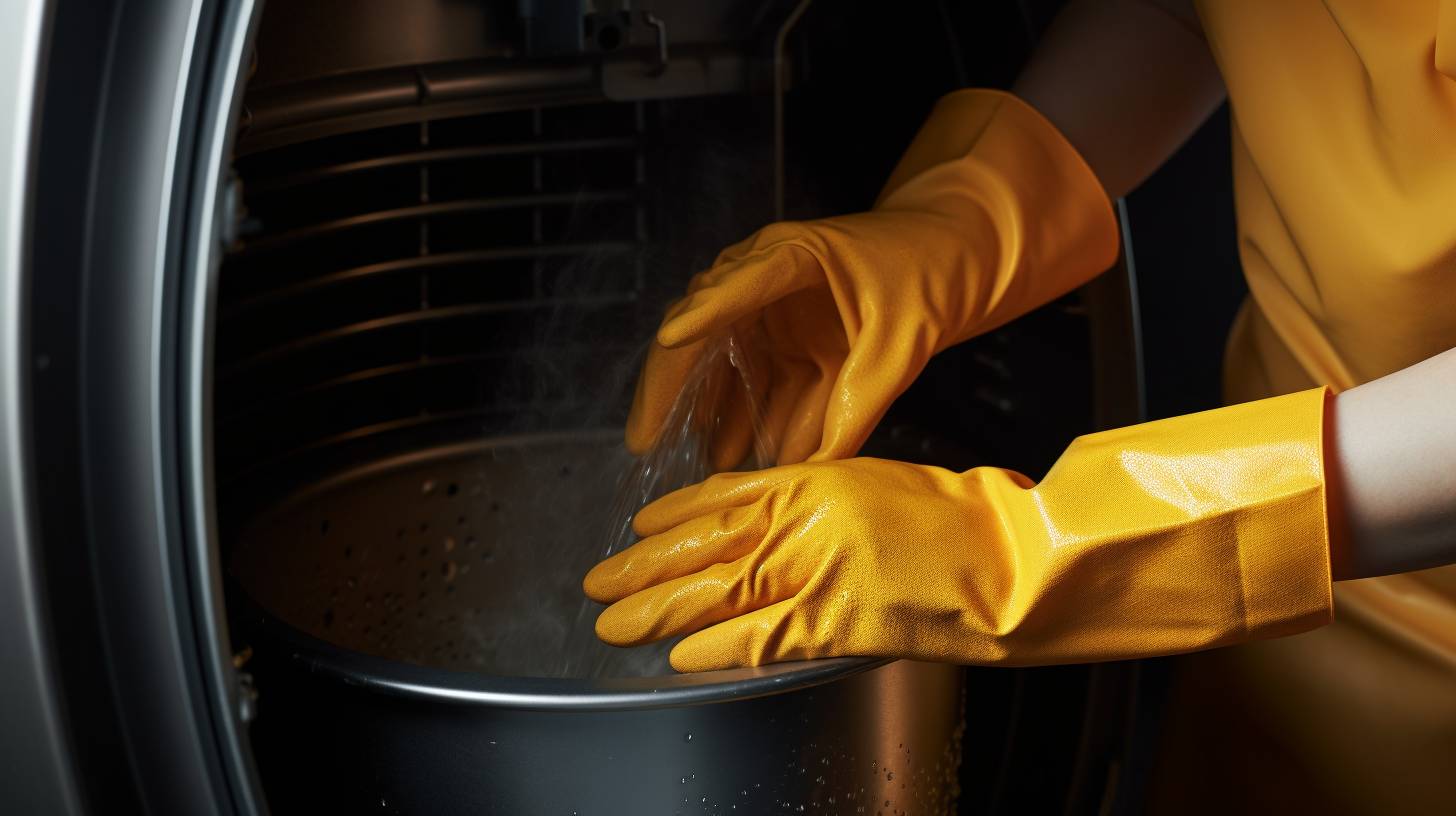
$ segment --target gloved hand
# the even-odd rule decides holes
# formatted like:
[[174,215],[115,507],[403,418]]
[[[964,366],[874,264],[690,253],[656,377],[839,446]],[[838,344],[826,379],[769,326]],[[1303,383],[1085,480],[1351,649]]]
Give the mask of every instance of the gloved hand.
[[596,566],[583,581],[588,596],[613,603],[597,620],[597,634],[609,644],[632,645],[707,628],[679,642],[670,657],[678,671],[699,671],[831,655],[887,656],[973,664],[1052,664],[1169,654],[1302,631],[1332,619],[1322,443],[1326,389],[1315,390],[1082,437],[1074,441],[1039,485],[1014,472],[982,467],[963,473],[871,458],[802,464],[743,474],[724,474],[671,494],[641,510],[634,524],[644,540]]
[[[894,399],[913,381],[933,353],[1008,321],[1068,291],[1108,268],[1116,258],[1119,234],[1110,204],[1093,172],[1048,121],[1015,97],[998,91],[970,90],[950,94],[938,103],[869,212],[812,221],[776,223],[722,252],[711,269],[694,276],[686,297],[670,308],[646,360],[628,423],[627,446],[639,455],[653,444],[708,336],[734,331],[747,346],[766,394],[767,431],[779,443],[779,463],[853,456]],[[740,463],[752,437],[742,389],[722,410],[726,417],[711,448],[719,468]]]

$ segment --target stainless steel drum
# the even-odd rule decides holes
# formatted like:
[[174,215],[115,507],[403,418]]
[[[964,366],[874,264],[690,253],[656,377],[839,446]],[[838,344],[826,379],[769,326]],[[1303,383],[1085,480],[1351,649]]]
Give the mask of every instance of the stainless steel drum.
[[253,733],[260,768],[270,781],[275,811],[285,813],[715,814],[780,812],[934,814],[953,812],[960,741],[960,672],[952,667],[902,662],[883,664],[841,660],[650,680],[581,681],[498,678],[410,666],[282,637],[292,654],[267,671],[278,687],[265,693]]
[[[618,521],[609,518],[617,481],[631,463],[617,432],[540,434],[429,449],[347,471],[303,490],[259,517],[242,535],[233,560],[234,572],[261,606],[311,635],[355,651],[426,666],[516,676],[647,675],[669,673],[662,648],[613,649],[588,636],[593,616],[580,584]],[[567,648],[580,653],[576,661],[565,660]]]
[[961,669],[929,664],[849,659],[804,662],[750,670],[675,675],[663,667],[661,648],[614,659],[610,667],[627,676],[592,679],[556,678],[582,598],[578,582],[600,548],[615,485],[627,458],[615,433],[541,435],[438,448],[372,464],[312,485],[259,515],[234,544],[233,572],[256,606],[241,615],[259,693],[254,735],[266,777],[291,795],[272,799],[300,812],[646,814],[779,812],[937,814],[951,811],[956,795],[963,707]]

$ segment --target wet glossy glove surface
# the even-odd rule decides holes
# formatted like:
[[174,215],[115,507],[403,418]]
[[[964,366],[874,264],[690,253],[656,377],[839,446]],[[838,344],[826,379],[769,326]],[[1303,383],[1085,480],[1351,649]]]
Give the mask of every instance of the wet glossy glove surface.
[[1328,621],[1331,613],[1322,444],[1325,390],[1318,390],[1082,437],[1074,442],[1038,486],[1010,471],[981,467],[964,473],[870,458],[801,464],[746,474],[725,474],[669,495],[642,510],[635,523],[644,540],[594,568],[584,582],[589,596],[612,605],[598,619],[597,633],[610,644],[629,645],[700,630],[673,649],[672,662],[678,670],[695,671],[822,656],[873,655],[984,664],[1032,664],[1127,658],[1191,650],[1307,629]]
[[[955,93],[940,101],[869,212],[812,221],[776,223],[721,253],[713,267],[692,279],[687,296],[668,311],[640,378],[627,433],[628,447],[640,454],[654,441],[707,337],[733,330],[748,347],[767,397],[767,429],[779,443],[778,462],[853,456],[890,404],[916,377],[930,356],[952,344],[1003,323],[1071,289],[1112,265],[1119,241],[1111,207],[1096,178],[1055,129],[1026,104],[1003,92],[972,90]],[[729,418],[714,446],[719,466],[735,465],[747,450],[751,434],[741,396],[721,408]]]

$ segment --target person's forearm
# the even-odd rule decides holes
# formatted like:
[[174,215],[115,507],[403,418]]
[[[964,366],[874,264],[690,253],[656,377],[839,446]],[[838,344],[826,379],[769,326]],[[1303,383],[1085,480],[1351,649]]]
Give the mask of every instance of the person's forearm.
[[1073,0],[1060,12],[1012,89],[1053,123],[1091,166],[1111,199],[1127,194],[1163,163],[1221,103],[1225,94],[1221,77],[1200,31],[1190,3],[1179,0]]
[[1410,367],[1343,393],[1335,399],[1328,460],[1330,496],[1332,569],[1336,580],[1362,578],[1456,563],[1456,348]]

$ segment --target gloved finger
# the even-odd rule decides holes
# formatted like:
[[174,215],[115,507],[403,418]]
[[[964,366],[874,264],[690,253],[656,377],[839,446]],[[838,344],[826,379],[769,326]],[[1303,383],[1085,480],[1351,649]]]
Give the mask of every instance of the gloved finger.
[[646,537],[666,532],[672,528],[698,517],[730,508],[750,505],[757,501],[776,485],[795,476],[795,466],[770,468],[754,472],[716,474],[700,483],[679,489],[659,498],[638,511],[633,521],[633,529],[640,536]]
[[772,387],[768,392],[764,412],[764,429],[768,444],[766,449],[771,461],[784,464],[782,452],[788,426],[796,411],[803,392],[815,375],[813,367],[803,361],[791,360],[775,360]]
[[702,284],[672,308],[657,334],[657,341],[667,347],[678,347],[727,330],[734,324],[788,295],[806,288],[822,278],[817,258],[803,248],[785,242],[719,266],[704,274]]
[[611,645],[631,646],[690,632],[751,612],[793,596],[803,587],[786,581],[759,581],[757,560],[750,555],[730,563],[713,565],[697,573],[665,582],[637,593],[610,606],[599,616],[595,626],[598,637]]
[[833,393],[834,381],[849,350],[848,341],[841,317],[828,290],[811,290],[791,296],[778,305],[769,325],[776,345],[799,362],[803,385],[784,419],[778,461],[782,464],[801,462],[820,447],[824,417]]
[[835,378],[831,372],[815,371],[813,380],[802,395],[784,432],[784,441],[780,449],[779,462],[785,464],[802,462],[820,448],[825,417],[833,394]]
[[818,656],[790,635],[789,621],[796,612],[796,601],[789,598],[717,624],[689,636],[678,643],[670,652],[670,663],[678,672],[697,672],[764,665],[770,663]]
[[[741,382],[735,382],[724,399],[720,401],[709,439],[708,456],[710,468],[715,472],[731,470],[744,461],[752,445],[754,433],[750,402]],[[706,410],[715,410],[711,405]]]
[[583,591],[592,599],[602,603],[612,603],[652,586],[700,571],[713,565],[736,561],[758,545],[767,531],[770,519],[761,506],[755,505],[732,508],[696,517],[669,530],[646,538],[594,566],[583,580]]
[[707,349],[708,344],[700,342],[676,348],[668,348],[656,343],[651,344],[635,389],[633,402],[626,426],[626,444],[631,454],[641,455],[647,452],[658,439],[664,425]]
[[821,445],[808,461],[818,461],[851,458],[857,453],[895,399],[909,386],[933,352],[929,339],[909,333],[893,334],[874,324],[867,324],[853,342],[835,381],[825,417]]
[[724,344],[722,363],[704,397],[703,414],[711,419],[708,440],[709,467],[714,472],[738,469],[752,449],[760,418],[754,415],[760,399],[769,386],[770,358],[751,327],[743,327],[742,331],[736,330],[732,342]]

